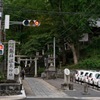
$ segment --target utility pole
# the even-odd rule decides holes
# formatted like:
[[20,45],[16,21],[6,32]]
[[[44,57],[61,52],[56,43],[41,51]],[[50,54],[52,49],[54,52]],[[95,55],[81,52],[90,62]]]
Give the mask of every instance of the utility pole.
[[0,0],[0,43],[2,40],[2,21],[3,9],[3,4],[2,0]]
[[[4,0],[0,0],[0,43],[2,43],[2,21],[3,9],[3,2],[2,1]],[[0,68],[3,70],[3,67]],[[1,64],[2,64],[2,63],[1,62]]]

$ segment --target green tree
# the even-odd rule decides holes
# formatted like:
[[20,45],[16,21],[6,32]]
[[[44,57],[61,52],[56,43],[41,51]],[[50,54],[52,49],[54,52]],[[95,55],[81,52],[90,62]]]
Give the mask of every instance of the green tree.
[[[99,9],[100,5],[99,4],[100,1],[99,0],[95,1],[89,0],[91,1],[85,0],[75,0],[77,1],[70,0],[66,1],[68,0],[49,0],[49,1],[51,5],[53,10],[56,12],[54,17],[55,21],[55,27],[57,28],[54,28],[54,32],[55,32],[57,37],[59,40],[59,41],[63,47],[62,46],[62,51],[65,55],[64,44],[64,43],[68,43],[67,44],[70,48],[72,50],[74,63],[77,64],[78,62],[78,54],[77,56],[78,49],[77,51],[79,44],[79,40],[81,37],[83,33],[89,33],[91,32],[91,28],[88,23],[88,20],[91,18],[98,18],[99,15],[97,14],[99,13],[97,9]],[[63,54],[64,59],[66,59],[66,58]],[[64,63],[66,62],[65,60]]]
[[45,45],[46,45],[51,42],[53,37],[55,36],[56,38],[56,46],[60,48],[62,52],[61,54],[63,59],[63,64],[66,64],[66,60],[67,56],[66,55],[65,44],[66,42],[68,47],[69,46],[72,52],[73,56],[73,60],[76,65],[78,62],[78,47],[80,46],[79,41],[83,33],[89,33],[91,32],[91,28],[88,23],[88,21],[91,17],[91,19],[95,19],[99,17],[100,1],[98,0],[92,1],[94,0],[75,0],[77,1],[69,0],[19,0],[21,1],[15,0],[4,0],[4,14],[10,14],[11,18],[11,21],[22,21],[25,19],[38,19],[41,23],[40,27],[25,27],[21,25],[13,25],[9,28],[11,29],[7,31],[7,40],[12,39],[16,40],[21,42],[20,52],[26,54],[30,55],[34,53],[34,55],[36,51],[39,51],[45,47]]

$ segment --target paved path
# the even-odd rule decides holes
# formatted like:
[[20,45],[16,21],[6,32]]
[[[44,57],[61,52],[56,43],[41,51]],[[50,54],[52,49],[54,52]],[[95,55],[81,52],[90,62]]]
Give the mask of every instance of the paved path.
[[32,97],[37,98],[42,97],[40,98],[48,97],[46,98],[50,97],[48,98],[53,98],[56,97],[54,98],[58,97],[56,98],[60,97],[58,98],[62,97],[60,98],[66,97],[66,98],[69,96],[62,91],[59,91],[58,89],[46,82],[42,79],[34,78],[25,78],[25,80],[23,82],[24,87],[26,91],[29,91],[27,92],[26,93],[27,97],[30,98],[34,98]]
[[[82,99],[89,100],[100,100],[100,89],[98,90],[97,90],[96,86],[94,90],[91,86],[90,86],[88,90],[88,94],[84,94],[83,90],[84,92],[84,84],[82,85],[74,82],[73,84],[72,82],[74,89],[75,90],[70,90],[66,89],[62,91],[65,93],[70,97],[75,99],[84,100]],[[44,80],[55,87],[60,90],[61,90],[61,84],[64,83],[64,79],[58,78],[56,79]]]
[[87,95],[83,95],[83,86],[79,84],[74,83],[74,90],[62,90],[61,88],[61,84],[65,81],[62,79],[58,79],[44,80],[40,78],[25,78],[25,80],[23,80],[23,85],[26,91],[27,98],[64,98],[68,99],[68,98],[72,99],[70,98],[82,100],[84,99],[86,100],[90,99],[91,100],[100,100],[100,91],[95,90],[93,89],[89,89],[89,93],[91,94]]

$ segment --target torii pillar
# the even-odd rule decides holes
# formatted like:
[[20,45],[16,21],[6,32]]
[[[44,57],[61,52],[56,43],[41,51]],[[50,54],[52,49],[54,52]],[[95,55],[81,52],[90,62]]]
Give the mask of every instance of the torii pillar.
[[37,77],[37,62],[38,58],[35,57],[34,61],[35,63],[35,73],[34,77]]

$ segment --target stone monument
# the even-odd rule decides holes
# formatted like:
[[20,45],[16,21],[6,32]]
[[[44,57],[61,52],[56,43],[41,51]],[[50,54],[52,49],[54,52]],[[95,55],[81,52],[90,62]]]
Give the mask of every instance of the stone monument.
[[48,69],[46,69],[47,77],[47,79],[51,78],[49,79],[53,78],[56,78],[56,68],[55,70],[54,66],[53,62],[54,63],[53,61],[53,57],[52,56],[48,58],[49,62],[48,60],[49,64]]

